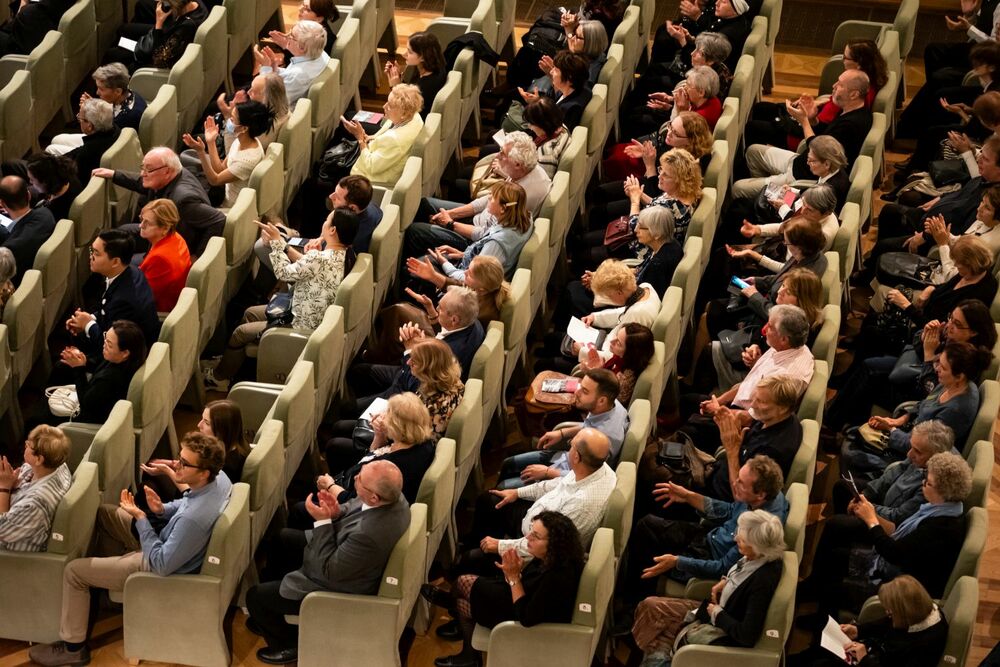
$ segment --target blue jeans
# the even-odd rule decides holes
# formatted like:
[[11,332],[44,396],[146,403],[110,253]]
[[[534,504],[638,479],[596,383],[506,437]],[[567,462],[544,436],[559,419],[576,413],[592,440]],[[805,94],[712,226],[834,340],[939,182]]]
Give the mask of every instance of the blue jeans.
[[527,485],[520,477],[521,472],[527,467],[534,464],[549,465],[559,452],[543,449],[515,455],[507,458],[503,461],[499,475],[499,481],[496,488],[501,490],[515,489]]

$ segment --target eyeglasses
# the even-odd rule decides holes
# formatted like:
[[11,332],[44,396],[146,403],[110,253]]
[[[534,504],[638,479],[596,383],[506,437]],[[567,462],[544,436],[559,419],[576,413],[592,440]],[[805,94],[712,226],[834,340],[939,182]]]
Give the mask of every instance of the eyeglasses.
[[548,541],[548,536],[542,536],[533,530],[528,533],[527,537],[540,541]]
[[966,330],[970,328],[969,326],[961,323],[952,316],[948,316],[947,322],[956,328],[962,330]]
[[681,134],[673,130],[672,126],[667,126],[667,134],[673,135],[674,137],[682,139],[687,139],[688,135]]
[[140,174],[151,174],[163,169],[166,168],[166,165],[162,165],[154,168],[148,168],[144,166],[140,167]]
[[186,461],[180,454],[174,464],[175,469],[193,468],[199,470],[209,470],[205,466],[196,465]]

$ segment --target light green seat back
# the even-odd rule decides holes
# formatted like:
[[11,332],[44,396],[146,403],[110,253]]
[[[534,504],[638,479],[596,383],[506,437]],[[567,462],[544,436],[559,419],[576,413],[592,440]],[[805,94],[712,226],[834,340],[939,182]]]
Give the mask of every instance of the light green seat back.
[[342,114],[349,105],[352,98],[356,95],[363,68],[363,54],[361,48],[361,36],[362,28],[357,18],[349,17],[344,22],[337,34],[337,38],[332,48],[331,57],[339,61],[340,65],[340,103],[338,112]]
[[315,372],[313,363],[299,360],[293,368],[286,383],[278,395],[269,417],[282,421],[285,426],[285,462],[283,488],[287,487],[306,452],[313,447],[316,437],[316,432],[314,424],[316,395],[315,388]]
[[400,214],[400,233],[404,232],[414,220],[418,211],[422,195],[422,161],[420,157],[411,155],[405,162],[403,171],[399,179],[391,188],[390,203],[399,207]]
[[623,63],[627,57],[638,50],[638,46],[629,46],[627,50],[623,43],[612,43],[607,52],[605,63],[599,73],[597,82],[607,86],[606,102],[605,107],[606,112],[605,125],[609,128],[613,127],[618,117],[618,108],[623,95],[623,91],[627,74],[623,72]]
[[588,162],[585,176],[588,182],[602,156],[609,129],[606,120],[606,104],[608,89],[604,84],[596,84],[593,88],[591,100],[584,109],[579,124],[587,128],[588,132],[587,152]]
[[383,209],[383,216],[381,221],[373,232],[369,247],[369,251],[373,258],[374,286],[372,310],[373,314],[377,312],[394,280],[398,269],[401,255],[402,234],[400,228],[400,210],[398,206],[390,204]]
[[[421,192],[426,196],[432,196],[439,190],[441,173],[443,172],[443,158],[441,151],[442,117],[436,113],[431,113],[424,121],[423,127],[412,147],[412,154],[422,158],[421,170],[422,176]],[[387,182],[389,186],[394,185]]]
[[87,550],[94,527],[97,508],[101,500],[99,490],[99,473],[97,464],[90,462],[82,462],[73,474],[73,481],[70,488],[60,501],[53,518],[46,550],[47,554],[82,557]]
[[504,328],[504,347],[505,353],[503,390],[505,389],[512,375],[523,348],[528,329],[531,323],[530,302],[530,292],[531,276],[530,272],[524,269],[517,269],[510,283],[511,287],[510,297],[502,306],[500,315]]
[[0,418],[8,419],[14,426],[13,431],[20,433],[21,429],[20,420],[20,411],[16,396],[14,384],[13,364],[9,348],[8,331],[6,324],[0,323]]
[[821,424],[826,401],[826,390],[829,377],[829,368],[826,362],[822,360],[815,360],[813,376],[801,399],[797,413],[799,420],[811,419]]
[[462,73],[453,70],[448,72],[445,85],[436,93],[430,112],[441,115],[441,149],[440,153],[441,171],[453,155],[460,149],[462,102]]
[[39,249],[35,257],[33,268],[41,272],[44,304],[44,334],[47,335],[52,332],[64,311],[70,291],[70,281],[73,276],[74,242],[73,221],[64,219],[58,221],[52,233]]
[[31,149],[36,137],[33,130],[24,128],[25,120],[31,116],[31,92],[30,73],[25,70],[19,70],[12,75],[0,91],[0,157],[4,160],[15,160],[23,158]]
[[899,50],[901,58],[905,60],[910,52],[914,41],[916,21],[920,3],[919,0],[902,0],[891,28],[899,34]]
[[[34,136],[38,137],[56,114],[65,109],[66,98],[66,77],[64,69],[64,46],[65,38],[57,31],[52,30],[48,32],[39,44],[26,56],[4,56],[0,61],[0,70],[5,80],[17,69],[27,69],[30,73],[31,105],[31,114]],[[26,119],[21,118],[22,130]]]
[[[994,324],[997,335],[997,343],[994,345],[992,359],[989,367],[982,376],[981,378],[995,380],[1000,379],[1000,324]],[[993,315],[993,310],[991,306],[991,315]]]
[[775,591],[768,609],[764,624],[764,629],[754,648],[767,651],[777,656],[781,655],[785,644],[789,636],[794,612],[794,598],[798,577],[798,559],[794,551],[786,551],[783,555],[783,569],[781,578]]
[[616,486],[606,501],[604,516],[601,523],[601,527],[611,529],[614,535],[614,550],[616,562],[621,558],[628,543],[633,521],[634,504],[636,488],[636,464],[631,461],[622,461],[616,469]]
[[274,27],[280,31],[284,32],[285,26],[281,2],[281,0],[255,0],[256,8],[253,35],[259,34],[265,26]]
[[299,188],[308,176],[311,164],[311,154],[312,136],[311,132],[312,104],[309,99],[305,98],[299,100],[277,137],[277,142],[284,146],[284,208],[287,209]]
[[451,521],[455,492],[455,479],[456,443],[453,439],[445,437],[438,441],[435,447],[435,455],[433,461],[424,474],[420,484],[415,502],[424,505],[428,508],[426,530],[430,537],[427,552],[428,566],[436,553],[446,529]]
[[69,211],[69,217],[74,223],[74,259],[75,273],[72,284],[74,295],[90,275],[89,262],[90,245],[100,231],[109,226],[107,197],[110,181],[99,178],[91,178],[80,194],[74,199]]
[[734,150],[739,146],[742,129],[738,124],[739,120],[739,100],[737,97],[729,96],[724,101],[721,115],[714,128],[713,137],[715,141],[724,141],[729,144],[730,148]]
[[[132,128],[123,128],[118,138],[103,155],[100,162],[101,167],[118,171],[125,171],[138,174],[142,164],[143,154],[137,133]],[[114,185],[109,178],[107,182],[110,222],[111,226],[118,226],[126,222],[130,222],[139,197],[137,193],[120,186]]]
[[338,123],[341,108],[340,63],[335,59],[331,59],[324,70],[315,78],[309,89],[308,96],[312,107],[311,130],[312,137],[311,162],[319,160],[329,139]]
[[759,90],[763,80],[765,71],[768,66],[770,55],[768,51],[767,42],[768,23],[766,17],[757,16],[752,19],[752,28],[744,43],[742,53],[752,56],[754,60],[754,72],[753,81],[755,90]]
[[796,482],[788,486],[785,493],[789,504],[789,512],[786,518],[784,535],[786,544],[786,550],[793,551],[796,555],[797,559],[801,559],[804,548],[805,533],[809,503],[809,489],[804,483]]
[[653,415],[658,411],[665,383],[666,352],[664,344],[659,341],[654,341],[654,353],[646,367],[636,380],[631,400],[644,399],[649,401]]
[[167,83],[173,85],[177,88],[178,100],[178,127],[180,132],[186,132],[195,126],[204,107],[202,97],[204,93],[205,65],[206,55],[200,45],[193,43],[188,45],[181,57],[171,68]]
[[670,286],[661,302],[661,308],[653,323],[652,330],[655,340],[664,343],[666,360],[665,375],[668,379],[676,368],[676,358],[683,334],[682,319],[684,296],[683,288],[677,286]]
[[214,237],[209,240],[203,253],[193,264],[187,278],[186,285],[197,290],[199,305],[200,339],[199,346],[203,350],[213,334],[222,314],[223,296],[226,284],[226,240],[221,237]]
[[479,98],[478,90],[479,62],[475,57],[471,48],[465,48],[457,56],[451,71],[459,72],[462,76],[460,89],[461,93],[462,108],[460,125],[463,131],[478,108]]
[[994,428],[997,415],[1000,410],[1000,383],[994,380],[985,380],[979,384],[980,400],[980,406],[972,426],[964,443],[956,443],[956,448],[960,447],[963,454],[967,459],[970,455],[973,444],[980,440],[993,441]]
[[671,283],[671,287],[678,287],[683,290],[683,298],[681,314],[681,333],[685,332],[691,320],[695,302],[695,298],[700,280],[701,274],[701,259],[703,251],[703,241],[698,237],[689,236],[684,243],[684,254],[673,274]]
[[250,539],[251,550],[255,549],[260,542],[275,511],[284,499],[283,475],[284,463],[284,425],[279,420],[267,420],[261,428],[259,436],[244,464],[241,481],[249,485]]
[[547,271],[549,263],[548,255],[550,230],[551,226],[550,221],[544,218],[536,218],[533,223],[532,233],[522,248],[519,257],[517,267],[529,270],[531,274],[531,317],[533,318],[545,296],[549,275]]
[[229,56],[229,44],[227,10],[224,6],[214,6],[208,16],[198,28],[193,42],[201,46],[204,67],[203,74],[203,87],[200,99],[202,107],[215,98],[217,93],[227,81]]
[[241,190],[232,206],[226,213],[226,219],[223,231],[226,253],[226,274],[224,300],[227,302],[234,297],[251,271],[252,265],[254,244],[258,236],[258,228],[255,223],[258,217],[257,210],[257,191],[248,187]]
[[97,36],[96,54],[102,54],[117,43],[118,39],[117,30],[124,21],[124,11],[123,4],[118,0],[95,0],[96,32]]
[[113,504],[119,501],[121,490],[132,486],[133,476],[135,468],[135,440],[133,432],[133,412],[131,402],[119,399],[113,407],[108,417],[95,434],[89,449],[84,453],[82,460],[93,462],[98,466],[99,488],[101,492],[101,502]]
[[468,379],[465,384],[465,391],[461,403],[454,409],[444,437],[450,438],[456,442],[456,456],[455,460],[456,476],[455,484],[456,496],[460,495],[472,471],[479,463],[479,450],[484,434],[484,422],[481,408],[483,387],[482,381],[477,379]]
[[[612,46],[618,44],[623,47],[620,65],[621,81],[633,78],[635,73],[641,51],[639,38],[640,8],[634,5],[630,5],[626,9],[621,22],[613,34],[609,36]],[[615,92],[620,102],[622,89],[629,86],[624,86],[613,91],[609,87],[609,92]]]
[[545,270],[546,276],[550,276],[562,250],[570,226],[569,209],[570,174],[563,171],[558,171],[553,178],[548,194],[542,203],[537,217],[548,219],[550,223],[548,251],[548,265]]
[[966,510],[976,506],[986,509],[994,460],[994,451],[992,443],[981,439],[973,445],[967,461],[972,469],[972,490],[964,502]]
[[756,90],[754,86],[755,64],[753,57],[749,55],[741,55],[734,70],[728,96],[738,100],[737,108],[739,112],[737,127],[742,129],[745,125],[756,96]]
[[213,526],[212,532],[199,575],[205,577],[210,577],[219,580],[218,601],[222,610],[226,609],[235,591],[236,586],[249,561],[250,555],[250,534],[249,485],[242,483],[234,483],[228,504]]
[[372,319],[372,305],[374,298],[374,269],[372,256],[363,252],[358,258],[351,272],[342,282],[338,289],[335,304],[342,307],[344,311],[345,336],[344,359],[352,359],[368,335]]
[[702,191],[702,196],[691,217],[687,232],[688,236],[698,237],[702,239],[702,249],[701,266],[699,271],[703,272],[707,265],[718,220],[716,202],[716,189],[705,186]]
[[3,322],[8,328],[8,339],[14,370],[15,388],[20,389],[45,345],[45,337],[42,331],[44,321],[42,280],[40,272],[32,269],[25,273],[20,284],[8,301],[3,312]]
[[889,128],[887,119],[885,115],[877,111],[873,113],[872,126],[863,142],[859,156],[867,156],[872,159],[873,167],[873,175],[876,176],[880,174],[884,165],[884,153],[886,136]]
[[155,98],[150,101],[141,119],[138,132],[140,144],[143,150],[147,152],[157,146],[175,147],[178,141],[177,90],[175,86],[168,84],[163,84],[157,93]]
[[589,132],[586,127],[578,126],[572,132],[570,141],[562,153],[558,167],[558,171],[565,172],[570,175],[569,186],[568,219],[570,225],[582,207],[586,186],[586,182],[589,177],[587,157],[587,147],[589,140]]
[[344,311],[340,306],[332,305],[327,308],[322,321],[306,343],[301,359],[314,363],[316,391],[317,425],[329,406],[339,385],[340,378],[347,361],[342,354],[344,335]]
[[127,396],[133,407],[133,426],[135,430],[136,450],[136,461],[144,463],[151,458],[172,417],[174,403],[170,398],[172,382],[170,363],[170,348],[166,343],[156,342],[151,347],[145,363],[135,374],[130,383]]
[[67,99],[71,98],[78,84],[88,77],[98,63],[97,27],[94,0],[83,0],[70,6],[60,18],[58,30],[63,35],[63,67],[65,74],[65,94]]
[[[230,74],[235,68],[238,62],[254,41],[257,34],[256,28],[254,24],[256,8],[253,1],[243,0],[224,0],[223,4],[227,12],[227,30],[229,41],[229,45],[227,57],[227,68]],[[231,89],[233,81],[229,80],[227,86]]]
[[[847,277],[852,274],[857,253],[857,249],[860,238],[861,210],[861,202],[856,201],[846,203],[840,213],[840,226],[834,238],[832,249],[837,252],[840,260],[839,272],[841,276]],[[861,196],[860,190],[856,195]]]
[[273,143],[268,147],[264,158],[255,167],[248,180],[248,187],[256,191],[256,208],[259,215],[270,215],[283,217],[284,211],[284,158],[285,152],[281,144]]
[[180,293],[177,303],[164,320],[160,329],[159,341],[168,344],[170,348],[171,374],[171,388],[169,399],[176,405],[197,370],[198,358],[200,352],[199,339],[192,333],[200,331],[198,293],[194,288],[186,287]]
[[649,401],[645,399],[633,399],[628,410],[630,421],[629,427],[626,433],[618,463],[630,462],[638,465],[652,427],[653,419]]
[[960,578],[968,576],[974,578],[978,577],[981,561],[985,549],[988,530],[988,515],[987,510],[981,507],[971,507],[967,513],[967,530],[956,561],[944,590],[944,598],[948,597]]
[[470,365],[469,377],[481,380],[483,385],[482,398],[483,423],[488,425],[499,403],[504,385],[504,326],[502,322],[494,320],[487,325],[485,339],[474,356]]
[[794,483],[801,483],[806,487],[807,493],[811,491],[815,474],[818,447],[819,431],[819,424],[810,418],[801,422],[803,435],[802,440],[790,467],[788,475],[785,481],[785,489],[788,490]]
[[376,0],[356,0],[352,6],[350,16],[358,20],[360,29],[359,38],[359,48],[361,56],[360,63],[360,71],[364,71],[365,67],[376,54],[377,25],[376,10]]
[[722,205],[728,192],[732,167],[731,157],[734,152],[729,143],[716,140],[713,143],[711,159],[703,180],[703,188],[715,188],[715,211],[717,216],[721,211]]
[[944,651],[938,665],[940,667],[950,667],[967,664],[967,658],[971,644],[977,618],[979,597],[979,582],[973,577],[961,577],[944,600],[941,610],[948,623],[948,633]]
[[812,351],[815,358],[826,361],[828,367],[833,367],[841,321],[841,313],[840,306],[835,304],[828,304],[822,310],[823,322],[812,346]]

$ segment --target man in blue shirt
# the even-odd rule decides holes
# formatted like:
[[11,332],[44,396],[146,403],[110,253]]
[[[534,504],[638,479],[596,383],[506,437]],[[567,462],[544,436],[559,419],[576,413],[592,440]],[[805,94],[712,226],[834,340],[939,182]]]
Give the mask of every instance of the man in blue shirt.
[[[178,460],[174,462],[175,482],[187,489],[180,499],[164,504],[150,486],[144,487],[148,509],[166,524],[157,532],[128,489],[122,491],[120,505],[103,505],[99,508],[97,526],[97,552],[101,557],[75,559],[65,569],[60,634],[62,641],[30,647],[29,658],[40,665],[86,665],[90,659],[87,641],[91,587],[122,591],[129,576],[137,571],[150,571],[162,576],[199,572],[215,522],[228,503],[232,484],[221,470],[225,461],[224,445],[214,437],[192,431],[182,441]],[[139,537],[137,541],[132,532],[133,520]]]
[[633,603],[655,593],[657,578],[664,573],[682,582],[692,578],[720,579],[741,557],[735,538],[738,518],[744,512],[761,509],[775,515],[784,523],[790,506],[782,492],[784,481],[780,466],[767,455],[757,455],[741,466],[734,488],[734,501],[727,502],[709,498],[672,483],[658,484],[653,496],[667,504],[685,503],[697,510],[715,527],[710,529],[702,523],[666,519],[650,514],[640,520],[633,531],[630,543],[629,575],[626,584],[626,597]]

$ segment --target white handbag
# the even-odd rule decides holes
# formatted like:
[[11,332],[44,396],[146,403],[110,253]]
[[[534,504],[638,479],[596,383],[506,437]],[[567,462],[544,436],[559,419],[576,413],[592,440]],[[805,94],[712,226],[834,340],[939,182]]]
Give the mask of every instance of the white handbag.
[[58,417],[67,417],[71,420],[79,415],[80,411],[79,401],[75,384],[48,387],[45,391],[49,408],[52,414]]

